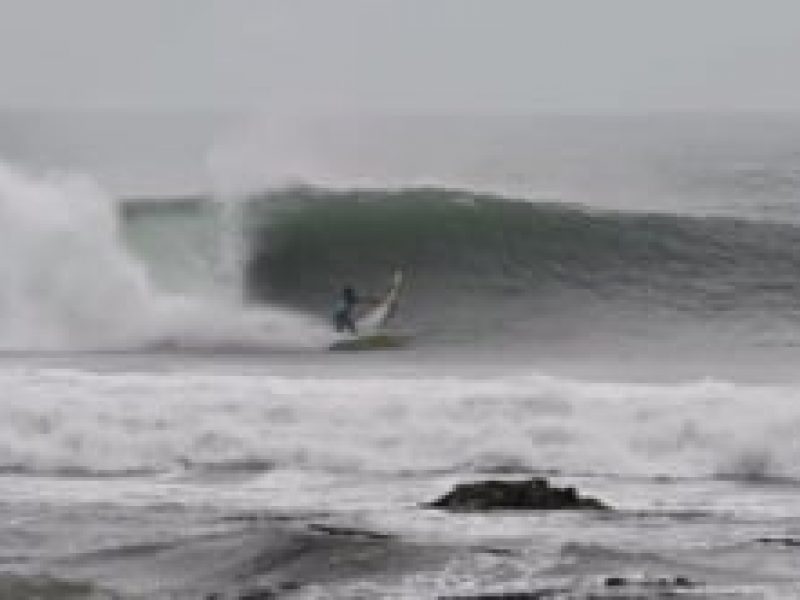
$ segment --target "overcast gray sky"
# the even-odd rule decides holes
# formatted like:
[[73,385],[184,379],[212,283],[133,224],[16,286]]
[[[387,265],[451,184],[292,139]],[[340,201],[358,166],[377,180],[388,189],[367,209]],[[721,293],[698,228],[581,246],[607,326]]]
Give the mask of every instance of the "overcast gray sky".
[[681,110],[796,110],[800,103],[800,3],[796,0],[0,0],[0,108],[238,109],[300,113],[470,113],[498,113]]

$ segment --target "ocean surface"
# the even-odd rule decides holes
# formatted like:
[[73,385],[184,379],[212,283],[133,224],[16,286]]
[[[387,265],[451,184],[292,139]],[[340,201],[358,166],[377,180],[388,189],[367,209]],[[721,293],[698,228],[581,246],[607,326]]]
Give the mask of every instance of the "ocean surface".
[[[677,117],[403,120],[355,131],[345,122],[321,132],[312,161],[286,160],[315,168],[241,193],[213,193],[184,197],[115,198],[87,173],[49,175],[18,164],[0,168],[0,598],[479,598],[795,598],[800,597],[800,145],[800,117]],[[421,507],[461,482],[536,477],[572,486],[613,506],[611,513],[531,512],[450,513]],[[373,295],[385,289],[398,266],[407,276],[400,303],[386,330],[409,341],[399,350],[332,353],[331,312],[343,284]]]

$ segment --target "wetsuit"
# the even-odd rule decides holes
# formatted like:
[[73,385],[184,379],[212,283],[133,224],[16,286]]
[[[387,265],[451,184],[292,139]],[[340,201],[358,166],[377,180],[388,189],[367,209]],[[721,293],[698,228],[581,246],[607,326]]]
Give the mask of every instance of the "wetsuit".
[[357,330],[354,319],[354,312],[355,306],[359,303],[359,299],[356,294],[353,288],[347,286],[343,291],[342,296],[337,305],[334,314],[334,322],[336,330],[340,332],[348,329],[353,334],[357,333]]

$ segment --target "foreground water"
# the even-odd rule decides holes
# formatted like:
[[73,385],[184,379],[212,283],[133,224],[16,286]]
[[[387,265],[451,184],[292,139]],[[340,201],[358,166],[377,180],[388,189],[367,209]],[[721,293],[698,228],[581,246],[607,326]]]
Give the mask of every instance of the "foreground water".
[[[410,598],[525,592],[550,597],[653,597],[670,592],[688,597],[791,598],[800,593],[800,512],[797,508],[800,387],[788,379],[779,384],[681,378],[657,383],[594,381],[582,379],[579,368],[554,376],[510,358],[502,368],[479,356],[447,361],[413,351],[354,355],[321,353],[197,354],[161,353],[6,355],[2,365],[2,484],[0,494],[3,577],[0,587],[7,596],[175,598],[238,597],[261,590],[299,598],[397,597]],[[526,478],[538,473],[603,499],[616,509],[610,514],[562,513],[451,514],[420,508],[458,482],[491,478]],[[608,585],[623,577],[625,586]]]

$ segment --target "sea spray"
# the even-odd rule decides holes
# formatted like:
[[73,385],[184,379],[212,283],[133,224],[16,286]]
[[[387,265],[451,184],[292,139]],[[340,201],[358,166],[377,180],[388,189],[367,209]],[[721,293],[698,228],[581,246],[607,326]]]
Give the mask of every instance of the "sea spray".
[[152,291],[143,266],[129,256],[118,242],[117,222],[113,203],[92,180],[86,177],[67,175],[36,179],[0,163],[0,237],[3,247],[0,257],[0,346],[7,348],[48,348],[81,347],[120,342],[135,334],[142,335],[153,318]]
[[175,348],[211,348],[324,347],[327,342],[325,325],[308,316],[270,307],[244,308],[238,291],[223,299],[216,293],[188,294],[166,293],[154,285],[145,266],[128,251],[120,236],[117,203],[88,177],[75,175],[54,175],[38,178],[0,163],[0,235],[4,251],[0,252],[0,348],[18,350],[132,349],[156,346]]
[[242,200],[234,196],[222,195],[215,195],[213,205],[214,212],[218,223],[217,250],[217,259],[215,267],[214,279],[220,298],[225,301],[239,303],[243,302],[243,266],[246,259],[246,250],[244,240],[244,213]]

